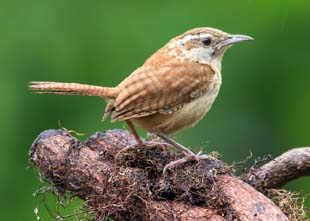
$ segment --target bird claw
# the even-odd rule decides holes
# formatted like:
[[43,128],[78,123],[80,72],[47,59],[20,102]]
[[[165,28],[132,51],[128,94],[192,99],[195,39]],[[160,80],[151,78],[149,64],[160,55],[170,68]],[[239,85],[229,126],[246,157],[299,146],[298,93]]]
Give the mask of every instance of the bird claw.
[[121,154],[128,151],[128,150],[136,148],[136,147],[140,145],[136,143],[137,144],[130,145],[122,149],[116,154],[114,158],[116,159],[114,160],[117,160]]
[[145,141],[142,145],[143,147],[150,148],[160,148],[164,151],[166,152],[168,147],[171,145],[168,144],[163,142],[153,141]]
[[198,161],[208,159],[210,158],[210,156],[203,154],[205,155],[201,155],[202,153],[202,151],[201,151],[196,154],[194,154],[186,155],[186,156],[182,158],[171,162],[166,165],[163,170],[163,174],[165,175],[168,169],[172,169],[180,165],[193,160]]
[[124,148],[118,152],[115,156],[115,160],[117,160],[122,153],[126,152],[131,149],[137,148],[138,147],[155,148],[161,148],[165,154],[167,151],[167,149],[170,145],[166,143],[162,142],[147,141],[143,141],[143,143],[141,144],[135,143],[137,144],[130,145]]

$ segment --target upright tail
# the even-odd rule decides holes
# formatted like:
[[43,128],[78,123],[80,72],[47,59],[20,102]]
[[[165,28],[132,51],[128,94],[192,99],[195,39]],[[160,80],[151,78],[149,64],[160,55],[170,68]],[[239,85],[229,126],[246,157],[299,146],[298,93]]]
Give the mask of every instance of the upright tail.
[[114,99],[117,95],[118,91],[117,88],[105,87],[96,86],[84,84],[75,83],[71,83],[49,82],[41,82],[33,81],[35,82],[30,82],[30,83],[29,87],[31,91],[34,91],[34,93],[50,93],[54,94],[73,95],[98,96],[107,99]]

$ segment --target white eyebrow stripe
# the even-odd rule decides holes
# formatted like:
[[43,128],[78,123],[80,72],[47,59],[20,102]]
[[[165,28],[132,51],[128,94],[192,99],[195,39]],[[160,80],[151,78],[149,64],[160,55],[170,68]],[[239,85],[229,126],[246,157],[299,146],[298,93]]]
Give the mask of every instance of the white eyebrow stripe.
[[201,39],[202,38],[211,38],[212,36],[212,35],[208,33],[204,33],[199,35]]
[[181,39],[180,38],[177,42],[179,43],[177,44],[183,44],[191,40],[198,39],[206,38],[211,37],[212,37],[212,35],[208,33],[201,33],[203,34],[193,35],[187,35]]

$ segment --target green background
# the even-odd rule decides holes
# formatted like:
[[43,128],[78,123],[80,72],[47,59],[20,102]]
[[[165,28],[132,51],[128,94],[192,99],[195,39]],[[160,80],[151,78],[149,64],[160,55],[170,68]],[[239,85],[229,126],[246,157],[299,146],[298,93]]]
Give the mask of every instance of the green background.
[[[58,119],[64,127],[87,134],[83,139],[97,131],[113,128],[124,128],[124,123],[110,124],[101,120],[105,105],[101,99],[75,96],[40,95],[30,94],[27,88],[28,81],[38,80],[76,82],[109,86],[116,85],[140,65],[155,51],[173,37],[191,28],[203,26],[215,27],[231,33],[246,34],[253,36],[255,41],[239,44],[228,51],[223,60],[223,83],[221,91],[212,109],[197,126],[176,136],[177,141],[196,148],[205,147],[205,151],[215,150],[221,153],[226,162],[239,161],[245,158],[250,149],[256,157],[271,154],[275,156],[291,148],[310,145],[310,1],[284,0],[278,1],[262,0],[172,1],[113,1],[49,0],[7,1],[1,0],[0,5],[0,120],[1,124],[0,189],[1,220],[36,220],[33,211],[39,199],[31,195],[41,184],[34,169],[29,169],[28,154],[31,143],[41,131],[51,128],[58,128]],[[303,178],[286,185],[287,189],[300,191],[305,194],[310,193],[310,178]],[[51,220],[44,209],[40,209],[40,214],[43,220]]]

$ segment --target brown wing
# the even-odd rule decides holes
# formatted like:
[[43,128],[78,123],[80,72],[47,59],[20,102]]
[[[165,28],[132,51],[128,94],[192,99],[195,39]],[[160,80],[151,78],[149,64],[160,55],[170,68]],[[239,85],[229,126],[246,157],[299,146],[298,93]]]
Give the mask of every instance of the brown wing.
[[162,66],[159,68],[155,68],[151,66],[143,67],[139,68],[126,79],[118,86],[120,92],[116,98],[112,115],[112,121],[123,120],[151,115],[157,113],[167,114],[172,113],[183,107],[187,103],[197,98],[206,92],[215,72],[207,65],[203,65],[190,62],[187,66],[184,61],[183,65],[169,66]]

